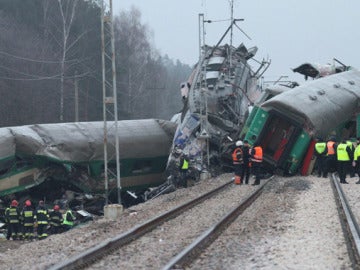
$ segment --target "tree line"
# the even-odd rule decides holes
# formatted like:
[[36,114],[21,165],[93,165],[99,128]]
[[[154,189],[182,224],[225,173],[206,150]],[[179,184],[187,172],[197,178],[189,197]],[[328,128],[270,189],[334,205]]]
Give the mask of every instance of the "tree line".
[[[0,5],[0,91],[1,95],[0,118],[0,126],[11,126],[40,123],[75,122],[75,109],[76,93],[78,93],[78,121],[102,121],[103,115],[101,44],[101,9],[97,1],[75,0],[1,0]],[[185,81],[191,72],[191,67],[169,57],[160,55],[151,40],[151,31],[147,25],[141,22],[141,12],[133,6],[129,11],[123,11],[114,15],[114,39],[116,51],[116,79],[118,103],[118,119],[130,119],[153,118],[170,119],[172,115],[180,111],[182,105],[179,87],[181,82]]]

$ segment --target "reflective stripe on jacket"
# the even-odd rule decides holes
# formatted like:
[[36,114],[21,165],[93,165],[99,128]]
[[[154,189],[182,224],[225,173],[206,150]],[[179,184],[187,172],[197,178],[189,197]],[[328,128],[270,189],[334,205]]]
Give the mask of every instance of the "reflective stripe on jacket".
[[25,227],[33,226],[34,224],[34,212],[32,208],[27,206],[23,209],[21,216],[22,214],[23,223]]
[[44,207],[40,207],[36,210],[35,217],[35,218],[38,224],[44,224],[44,225],[48,224],[49,214],[48,216],[48,212]]
[[6,215],[6,219],[8,222],[13,224],[21,222],[20,221],[20,215],[19,210],[15,207],[11,207],[7,209]]
[[51,212],[49,216],[50,216],[50,225],[57,227],[61,225],[63,223],[63,219],[62,214],[58,211],[54,211],[52,212]]

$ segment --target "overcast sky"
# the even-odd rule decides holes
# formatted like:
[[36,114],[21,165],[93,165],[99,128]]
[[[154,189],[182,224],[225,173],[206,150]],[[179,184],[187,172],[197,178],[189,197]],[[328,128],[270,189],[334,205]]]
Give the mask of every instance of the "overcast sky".
[[[336,58],[345,64],[360,68],[360,0],[246,0],[234,0],[234,18],[241,18],[245,20],[237,24],[251,37],[251,41],[238,30],[234,29],[233,45],[237,46],[242,42],[248,47],[257,46],[259,50],[255,58],[259,60],[263,58],[270,58],[272,63],[269,69],[265,74],[265,80],[276,80],[281,76],[287,76],[291,79],[302,81],[302,76],[294,74],[291,69],[305,62],[325,64],[332,63],[332,59]],[[138,7],[142,14],[142,23],[146,24],[153,32],[154,45],[162,55],[166,54],[171,58],[192,65],[197,62],[199,55],[199,37],[198,14],[203,13],[206,20],[219,21],[205,25],[206,33],[205,42],[209,45],[215,45],[229,25],[229,21],[222,21],[230,18],[230,0],[113,0],[114,15],[119,14],[120,10],[128,10],[132,6]],[[224,40],[229,43],[230,37]]]

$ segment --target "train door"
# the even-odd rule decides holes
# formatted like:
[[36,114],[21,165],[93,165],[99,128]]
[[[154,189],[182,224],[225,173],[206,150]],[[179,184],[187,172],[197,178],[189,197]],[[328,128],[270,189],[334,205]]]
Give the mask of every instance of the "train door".
[[289,173],[289,168],[294,166],[293,161],[296,160],[297,167],[299,162],[293,155],[292,151],[295,151],[297,156],[298,149],[294,150],[297,141],[301,131],[301,126],[296,122],[280,114],[275,111],[271,111],[268,120],[264,127],[262,131],[259,142],[263,148],[264,158],[265,163],[271,167],[269,168],[275,169],[275,168],[287,174]]
[[277,117],[275,116],[270,119],[266,128],[264,128],[265,133],[264,133],[262,142],[261,143],[265,155],[275,163],[277,163],[281,157],[290,139],[294,132],[295,128],[289,121],[283,118]]

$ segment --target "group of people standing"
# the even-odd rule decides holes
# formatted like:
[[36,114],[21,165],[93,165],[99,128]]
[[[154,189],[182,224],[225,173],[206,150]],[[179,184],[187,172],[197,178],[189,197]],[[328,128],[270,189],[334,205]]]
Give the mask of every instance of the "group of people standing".
[[235,184],[249,184],[249,180],[251,172],[255,176],[255,180],[253,185],[259,185],[261,177],[261,170],[263,158],[263,153],[261,145],[255,144],[252,148],[247,140],[241,141],[240,140],[235,143],[235,148],[232,153],[232,158],[234,167],[235,177]]
[[7,240],[13,239],[14,240],[34,240],[36,235],[38,240],[44,239],[48,236],[48,232],[52,234],[60,233],[65,230],[68,230],[74,226],[75,217],[70,209],[67,210],[63,218],[59,205],[55,205],[52,211],[49,212],[45,205],[43,200],[40,200],[37,207],[33,209],[31,200],[26,200],[23,207],[21,208],[17,200],[12,200],[11,204],[5,211],[5,221],[7,225]]
[[359,180],[355,183],[360,185],[360,138],[357,138],[355,145],[351,140],[346,140],[344,139],[338,143],[337,142],[335,137],[331,137],[328,141],[324,141],[320,138],[317,138],[314,148],[314,152],[316,159],[317,177],[327,177],[329,172],[333,172],[337,171],[340,179],[340,183],[345,184],[349,184],[346,180],[346,176],[348,173],[350,177],[355,177],[355,174],[358,174]]

